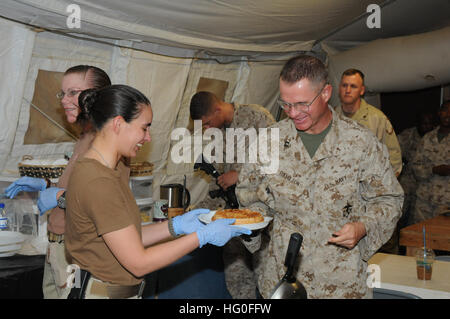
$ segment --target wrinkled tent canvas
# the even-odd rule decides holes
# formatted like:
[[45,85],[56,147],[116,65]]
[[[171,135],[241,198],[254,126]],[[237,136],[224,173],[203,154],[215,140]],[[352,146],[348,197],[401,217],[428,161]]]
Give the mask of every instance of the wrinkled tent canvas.
[[[151,128],[152,142],[144,147],[136,160],[152,162],[155,166],[155,197],[160,183],[181,182],[184,174],[188,175],[187,186],[191,192],[194,204],[207,190],[206,183],[193,172],[193,164],[178,164],[171,161],[170,152],[175,141],[171,141],[171,132],[178,127],[189,127],[189,100],[198,88],[209,85],[220,87],[226,101],[262,104],[276,116],[278,111],[275,105],[278,89],[278,77],[281,67],[288,58],[301,52],[316,55],[329,65],[331,82],[335,88],[342,71],[349,67],[361,68],[367,75],[366,86],[376,105],[376,93],[413,90],[450,83],[450,3],[446,0],[436,0],[429,2],[418,0],[383,1],[379,0],[320,0],[248,1],[242,0],[220,1],[194,0],[132,0],[128,1],[108,0],[83,1],[45,0],[3,0],[0,4],[0,30],[2,37],[0,44],[0,68],[2,76],[0,87],[0,165],[1,175],[12,178],[17,176],[17,164],[25,154],[37,157],[62,156],[73,148],[73,137],[65,141],[40,144],[27,143],[27,133],[34,108],[31,101],[44,105],[46,99],[36,97],[36,79],[47,72],[50,77],[76,64],[90,64],[104,69],[110,76],[113,83],[131,85],[145,93],[151,101],[154,113],[154,121]],[[368,11],[369,5],[376,5],[380,10],[380,28],[370,28],[368,24],[376,11]],[[81,19],[79,26],[73,18],[78,12]],[[55,125],[42,116],[48,127]],[[336,104],[338,99],[334,93],[331,103]]]

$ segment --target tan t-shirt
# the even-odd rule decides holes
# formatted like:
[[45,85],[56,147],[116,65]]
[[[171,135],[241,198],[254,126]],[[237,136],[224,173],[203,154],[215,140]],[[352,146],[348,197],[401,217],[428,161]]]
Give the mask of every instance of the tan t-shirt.
[[141,234],[141,223],[139,210],[128,184],[129,178],[129,169],[120,160],[116,169],[112,170],[93,159],[83,158],[77,161],[67,187],[66,198],[67,205],[66,214],[66,226],[65,235],[66,253],[69,264],[77,264],[80,268],[88,271],[95,277],[106,282],[123,285],[134,285],[140,283],[143,279],[136,278],[122,266],[111,252],[102,238],[103,234],[122,229],[132,224],[136,226],[137,231]]
[[[62,174],[58,180],[57,187],[66,189],[71,174],[74,166],[78,158],[81,158],[86,153],[90,146],[96,134],[90,132],[80,134],[80,139],[76,143],[72,155],[67,165]],[[48,217],[48,221],[47,228],[50,232],[58,234],[63,234],[65,226],[64,223],[65,216],[65,211],[60,208],[56,206],[51,211]]]

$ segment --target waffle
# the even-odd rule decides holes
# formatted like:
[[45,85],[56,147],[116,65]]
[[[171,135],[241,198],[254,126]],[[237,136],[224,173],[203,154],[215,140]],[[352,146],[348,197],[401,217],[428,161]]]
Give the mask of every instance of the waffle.
[[229,218],[234,218],[237,220],[232,224],[235,225],[250,224],[264,222],[264,217],[258,212],[253,211],[249,209],[223,209],[217,211],[214,215],[211,220],[213,221],[218,219]]

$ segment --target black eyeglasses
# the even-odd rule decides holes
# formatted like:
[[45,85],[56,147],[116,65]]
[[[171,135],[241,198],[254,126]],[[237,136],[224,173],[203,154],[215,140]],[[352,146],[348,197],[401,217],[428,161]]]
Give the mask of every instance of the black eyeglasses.
[[277,99],[277,103],[281,108],[287,112],[289,112],[293,107],[296,111],[309,112],[310,107],[314,102],[320,95],[325,87],[326,87],[328,83],[325,83],[325,84],[311,102],[307,103],[308,102],[298,102],[290,103],[286,102],[279,98]]

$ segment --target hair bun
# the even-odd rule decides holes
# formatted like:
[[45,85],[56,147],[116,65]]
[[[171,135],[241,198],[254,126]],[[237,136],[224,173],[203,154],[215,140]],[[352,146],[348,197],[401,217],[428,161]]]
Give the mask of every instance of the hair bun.
[[98,93],[96,89],[89,89],[82,91],[80,95],[78,100],[81,111],[87,115],[89,115],[98,97]]

